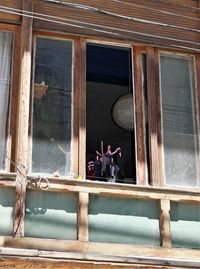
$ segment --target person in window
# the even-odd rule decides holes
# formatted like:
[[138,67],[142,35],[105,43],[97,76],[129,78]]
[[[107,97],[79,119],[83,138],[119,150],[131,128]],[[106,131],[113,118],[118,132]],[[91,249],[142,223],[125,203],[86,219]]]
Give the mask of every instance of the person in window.
[[116,150],[112,152],[111,147],[111,145],[109,145],[108,144],[106,153],[104,153],[103,146],[103,141],[101,141],[101,152],[100,154],[97,150],[96,152],[102,159],[102,165],[101,174],[102,178],[104,176],[108,179],[112,178],[112,173],[113,161],[113,157],[117,152],[121,151],[121,149],[120,147],[116,148]]

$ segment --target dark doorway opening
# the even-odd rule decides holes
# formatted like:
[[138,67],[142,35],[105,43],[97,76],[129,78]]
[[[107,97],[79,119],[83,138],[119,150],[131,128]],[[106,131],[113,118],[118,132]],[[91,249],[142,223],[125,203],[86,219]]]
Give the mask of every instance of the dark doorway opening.
[[134,114],[133,110],[132,79],[131,51],[129,48],[125,48],[101,45],[87,44],[87,77],[86,100],[86,143],[87,179],[121,183],[135,183],[136,174],[135,163],[135,145],[133,116]]

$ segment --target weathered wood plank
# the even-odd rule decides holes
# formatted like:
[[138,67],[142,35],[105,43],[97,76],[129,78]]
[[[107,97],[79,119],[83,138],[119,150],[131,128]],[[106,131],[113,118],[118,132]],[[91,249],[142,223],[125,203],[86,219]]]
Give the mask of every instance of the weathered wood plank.
[[77,177],[79,172],[79,157],[78,159],[79,153],[79,97],[81,86],[80,76],[81,68],[80,60],[81,58],[81,45],[79,40],[75,40],[74,43],[73,65],[73,77],[74,81],[73,100],[73,142],[72,140],[73,146],[73,173],[75,177]]
[[155,79],[156,81],[155,70],[155,53],[154,48],[148,47],[146,49],[146,53],[147,75],[147,87],[148,109],[148,123],[149,139],[150,161],[150,178],[151,182],[154,186],[158,186],[159,185],[158,164],[158,153],[157,132],[157,105],[156,88],[156,84]]
[[[26,183],[24,175],[26,173],[28,156],[28,139],[29,113],[30,91],[31,69],[31,60],[32,38],[32,18],[23,17],[22,21],[21,34],[21,51],[20,58],[21,56],[20,71],[20,77],[19,96],[17,117],[16,154],[16,164],[20,166],[23,171],[24,172],[20,172],[19,167],[17,171],[16,184],[16,201],[14,209],[14,230],[13,232],[14,236],[24,236],[24,221],[25,203]],[[32,0],[23,0],[23,9],[25,10],[32,11],[33,6]]]
[[79,98],[79,175],[81,178],[85,178],[86,174],[86,123],[86,43],[84,39],[80,39],[80,68],[79,77],[80,81]]
[[[11,105],[12,103],[11,110],[10,130],[11,141],[10,142],[10,147],[11,151],[10,154],[10,158],[11,160],[15,160],[15,155],[16,149],[15,144],[16,146],[16,127],[17,129],[16,122],[17,122],[16,115],[18,101],[19,91],[19,84],[20,68],[15,68],[16,66],[19,67],[20,65],[20,55],[19,51],[21,50],[21,43],[20,45],[21,35],[19,27],[16,32],[14,34],[14,48],[13,63],[13,67],[12,84],[12,88]],[[10,162],[10,171],[15,171],[15,168],[14,163]]]
[[[200,55],[196,55],[195,59],[196,67],[196,74],[195,78],[196,86],[197,105],[197,122],[198,130],[198,134],[200,134]],[[200,187],[200,172],[198,168],[199,183],[198,181]],[[200,162],[200,152],[199,154],[199,158],[198,158]],[[199,145],[200,143],[200,137],[199,139]]]
[[[16,257],[5,257],[7,258],[2,257],[1,259],[0,268],[5,269],[3,268],[11,269],[15,268],[16,269],[23,269],[27,268],[34,269],[53,269],[57,268],[66,269],[116,269],[124,269],[128,268],[135,269],[172,269],[172,267],[171,266],[157,266],[149,265],[127,264],[116,263],[102,262],[96,262],[94,261],[88,262],[72,260],[65,261],[61,260],[53,259],[42,259],[30,258],[28,259]],[[173,268],[180,269],[184,267],[182,267],[173,267]]]
[[159,55],[159,51],[156,47],[155,50],[155,74],[155,86],[156,100],[156,104],[157,112],[156,110],[157,122],[157,139],[158,163],[157,169],[158,171],[159,185],[162,186],[164,186],[164,173],[163,148],[163,142],[162,129],[161,102],[160,82],[160,76]]
[[[153,247],[128,245],[122,244],[97,243],[74,241],[58,240],[46,239],[13,237],[0,237],[0,246],[14,248],[12,255],[21,256],[29,256],[28,251],[33,250],[40,249],[39,253],[33,252],[34,256],[41,257],[63,259],[75,259],[74,253],[77,254],[76,260],[99,261],[129,263],[161,265],[178,266],[182,266],[196,268],[200,268],[200,250],[177,248]],[[24,250],[24,254],[15,248],[27,249],[28,247],[29,250]],[[6,248],[0,248],[0,251],[4,250],[2,255],[6,255]],[[9,255],[11,255],[11,249],[9,249]]]
[[87,193],[81,193],[80,191],[79,196],[79,200],[78,217],[78,240],[83,241],[88,241],[89,234],[88,233],[88,210],[89,198],[89,194]]
[[170,202],[169,200],[161,199],[160,202],[160,230],[161,246],[166,247],[172,247],[171,231],[170,228]]
[[136,177],[137,185],[146,185],[148,184],[147,173],[147,166],[146,155],[145,146],[144,113],[144,99],[143,95],[142,76],[142,49],[137,47],[134,47],[132,56],[134,75],[134,82],[135,104],[135,125],[136,147]]

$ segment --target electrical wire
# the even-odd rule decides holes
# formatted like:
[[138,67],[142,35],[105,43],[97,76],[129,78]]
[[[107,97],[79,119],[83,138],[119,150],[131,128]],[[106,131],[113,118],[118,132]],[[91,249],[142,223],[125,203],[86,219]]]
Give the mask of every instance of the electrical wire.
[[165,0],[150,0],[157,3],[163,3],[164,5],[168,5],[173,4],[173,5],[178,7],[191,9],[194,10],[200,10],[200,8],[196,7],[189,6],[185,4],[175,3],[167,3],[167,1]]
[[[93,23],[82,22],[78,22],[77,20],[68,19],[44,14],[40,13],[33,12],[21,10],[20,9],[10,8],[4,6],[0,6],[0,11],[3,12],[17,15],[36,19],[58,24],[70,26],[78,28],[87,29],[97,32],[109,34],[123,38],[129,38],[133,39],[133,36],[120,34],[115,32],[106,31],[98,28],[108,29],[110,30],[119,31],[125,33],[134,34],[146,37],[147,36],[151,38],[155,38],[185,43],[196,45],[200,46],[200,43],[184,40],[183,40],[167,37],[145,33],[129,30],[121,29],[114,27],[105,26],[93,24]],[[181,45],[170,45],[170,47],[182,48],[183,49],[188,49],[199,52],[200,50],[200,49],[193,48]],[[145,41],[147,42],[148,41],[138,37],[134,39]],[[66,21],[75,22],[76,24],[72,23],[64,22],[62,21]],[[151,40],[151,44],[153,43],[158,44],[158,42],[152,42]],[[159,43],[161,44],[166,46],[166,44]],[[52,19],[47,19],[49,18],[54,18]],[[93,27],[98,27],[96,28],[91,28]],[[59,19],[59,21],[58,20],[54,19]],[[87,27],[86,26],[82,25],[87,25]]]
[[135,17],[133,17],[122,15],[112,12],[101,9],[94,7],[86,5],[82,5],[64,1],[56,0],[42,0],[45,2],[51,3],[59,5],[64,5],[62,6],[73,8],[90,11],[91,12],[102,14],[108,16],[110,16],[122,19],[131,20],[140,23],[153,25],[157,26],[173,28],[181,30],[189,31],[193,32],[200,33],[200,30],[196,29],[189,28],[181,26],[174,25],[170,24],[151,21],[143,19],[139,19]]
[[[199,21],[200,21],[200,19],[199,18],[195,18],[193,17],[180,14],[167,11],[162,10],[155,8],[153,8],[145,6],[145,10],[155,11],[156,12],[164,14],[173,16],[177,17],[181,17],[192,20]],[[138,4],[132,3],[127,2],[119,0],[111,0],[114,2],[123,4],[135,7],[142,8],[144,9],[144,4],[143,6]]]

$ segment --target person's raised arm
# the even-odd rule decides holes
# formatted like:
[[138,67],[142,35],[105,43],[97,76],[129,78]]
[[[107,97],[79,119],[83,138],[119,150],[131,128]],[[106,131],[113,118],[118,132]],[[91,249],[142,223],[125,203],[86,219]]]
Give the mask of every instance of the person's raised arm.
[[102,153],[101,155],[97,150],[96,153],[96,154],[100,156],[101,157],[102,157]]
[[122,150],[121,149],[119,146],[114,152],[111,152],[111,155],[113,155],[117,153],[117,152]]
[[104,155],[103,146],[103,141],[101,141],[101,154]]

